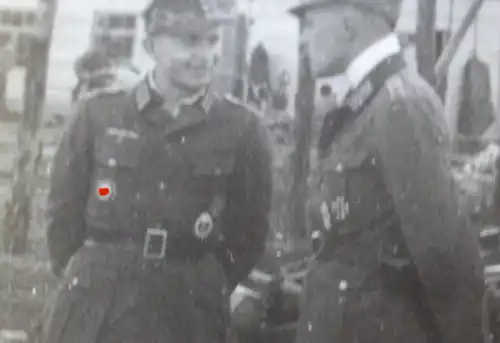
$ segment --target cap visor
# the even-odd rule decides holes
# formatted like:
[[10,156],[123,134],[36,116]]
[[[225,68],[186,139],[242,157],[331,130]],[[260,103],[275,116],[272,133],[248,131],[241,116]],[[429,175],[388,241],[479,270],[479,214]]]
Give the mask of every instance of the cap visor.
[[311,3],[295,6],[289,9],[288,12],[298,17],[302,17],[307,12],[314,9],[319,8],[331,3],[331,1],[317,1]]
[[150,32],[150,34],[155,35],[163,35],[161,34],[170,35],[182,35],[188,33],[197,33],[206,32],[206,31],[230,24],[234,20],[230,18],[218,18],[211,20],[196,20],[184,21],[176,23],[173,23],[170,25],[157,28]]

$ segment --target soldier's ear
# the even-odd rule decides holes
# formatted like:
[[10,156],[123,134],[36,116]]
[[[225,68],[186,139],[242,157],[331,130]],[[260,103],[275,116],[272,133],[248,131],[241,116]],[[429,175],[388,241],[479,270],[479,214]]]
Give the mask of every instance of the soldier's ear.
[[357,35],[358,34],[356,25],[354,25],[353,20],[353,19],[347,12],[342,18],[343,29],[349,41],[353,41],[356,39]]
[[357,38],[359,21],[361,17],[359,11],[357,8],[350,6],[342,6],[338,13],[337,19],[340,23],[344,38],[346,38],[351,42]]

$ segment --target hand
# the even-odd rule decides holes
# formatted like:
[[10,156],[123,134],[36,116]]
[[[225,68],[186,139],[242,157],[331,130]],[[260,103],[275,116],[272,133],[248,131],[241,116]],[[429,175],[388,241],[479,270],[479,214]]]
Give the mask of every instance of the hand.
[[252,297],[247,297],[235,308],[232,314],[232,324],[238,329],[247,332],[249,332],[259,328],[261,323],[264,318],[265,314],[265,309],[264,305],[260,299],[250,298]]

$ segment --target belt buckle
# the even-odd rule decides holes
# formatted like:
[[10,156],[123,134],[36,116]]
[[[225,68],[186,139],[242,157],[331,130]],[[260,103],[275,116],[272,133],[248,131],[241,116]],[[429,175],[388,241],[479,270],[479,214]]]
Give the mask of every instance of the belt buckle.
[[[167,240],[168,236],[168,232],[166,229],[154,228],[148,228],[146,233],[144,246],[143,249],[143,257],[146,259],[156,260],[160,260],[164,258],[166,254]],[[156,247],[157,240],[160,240],[160,248]]]

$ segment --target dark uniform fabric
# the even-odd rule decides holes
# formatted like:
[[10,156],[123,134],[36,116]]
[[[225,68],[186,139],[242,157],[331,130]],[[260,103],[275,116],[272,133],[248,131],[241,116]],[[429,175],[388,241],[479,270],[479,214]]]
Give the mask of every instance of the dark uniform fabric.
[[481,300],[484,288],[483,269],[476,240],[459,214],[458,199],[450,171],[449,159],[450,141],[442,106],[435,92],[416,73],[405,68],[388,79],[384,86],[355,122],[345,127],[328,155],[320,161],[322,177],[313,191],[309,204],[309,221],[312,230],[319,230],[324,238],[321,252],[305,282],[305,290],[301,300],[301,316],[298,327],[297,343],[321,343],[325,342],[356,343],[398,342],[417,343],[460,343],[481,342]]
[[[271,157],[267,133],[256,115],[230,98],[218,98],[210,92],[193,105],[183,106],[178,117],[174,118],[163,107],[145,79],[132,91],[102,92],[91,97],[83,103],[63,138],[54,160],[49,201],[47,239],[54,273],[64,275],[54,303],[50,303],[44,325],[42,343],[84,343],[165,342],[204,343],[221,342],[228,323],[229,296],[236,285],[247,276],[263,252],[271,200]],[[148,228],[163,229],[168,233],[165,257],[160,259],[146,259],[143,252]],[[201,239],[197,230],[200,218],[208,213],[213,220],[213,227],[207,238]],[[98,195],[98,189],[104,185],[111,191],[107,196]],[[153,239],[150,249],[159,252],[158,243]]]

